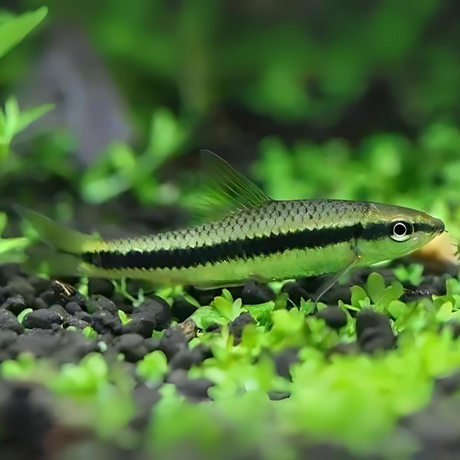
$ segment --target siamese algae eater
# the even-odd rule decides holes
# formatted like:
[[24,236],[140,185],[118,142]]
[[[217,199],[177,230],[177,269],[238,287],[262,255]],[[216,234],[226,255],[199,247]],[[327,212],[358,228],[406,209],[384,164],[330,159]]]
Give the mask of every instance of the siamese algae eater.
[[335,274],[330,286],[344,273],[353,267],[363,266],[403,256],[421,247],[443,232],[445,227],[442,221],[423,212],[402,207],[368,202],[321,199],[315,200],[283,201],[273,200],[248,179],[211,151],[202,151],[203,159],[214,181],[213,200],[207,211],[212,217],[205,223],[184,229],[128,239],[103,240],[68,229],[35,212],[22,207],[17,207],[18,212],[31,223],[44,240],[52,244],[63,262],[54,264],[64,272],[111,279],[126,278],[143,279],[160,286],[179,284],[192,285],[205,288],[243,284],[249,278],[264,281],[281,280],[325,274]]

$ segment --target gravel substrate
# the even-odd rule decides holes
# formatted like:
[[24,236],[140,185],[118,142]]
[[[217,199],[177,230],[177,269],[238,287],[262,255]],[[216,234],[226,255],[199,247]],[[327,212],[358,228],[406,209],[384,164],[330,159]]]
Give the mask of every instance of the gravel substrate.
[[[148,425],[151,409],[160,399],[161,384],[151,387],[137,374],[133,366],[153,351],[160,350],[167,357],[168,369],[163,382],[174,386],[187,400],[196,403],[210,400],[209,390],[215,384],[210,379],[189,377],[189,370],[213,356],[211,350],[203,344],[192,349],[187,345],[196,334],[195,324],[187,319],[196,309],[187,296],[175,295],[171,306],[161,297],[150,295],[137,308],[112,288],[113,284],[105,280],[90,280],[87,298],[72,289],[68,289],[61,283],[23,274],[17,266],[0,266],[0,362],[16,359],[26,353],[45,359],[57,366],[78,362],[91,353],[102,353],[109,363],[120,362],[119,357],[123,354],[123,369],[135,378],[137,383],[132,394],[137,409],[131,421],[132,428],[139,433]],[[93,431],[68,429],[53,409],[53,395],[41,385],[0,380],[0,458],[23,459],[60,458],[60,453],[70,449],[70,458],[78,458],[84,449],[103,458],[145,458],[141,452],[102,441]],[[411,431],[422,443],[424,449],[414,458],[456,458],[460,453],[460,434],[452,426],[451,418],[459,421],[458,412],[459,404],[454,395],[460,387],[460,377],[456,374],[447,378],[437,380],[434,399],[425,409],[400,421],[398,429]],[[356,340],[335,346],[325,351],[329,357],[337,354],[380,353],[398,346],[398,340],[392,329],[388,316],[365,308],[356,315]],[[313,314],[322,319],[331,331],[343,329],[347,323],[347,315],[337,307],[336,298],[340,298],[347,287],[335,286],[324,299],[327,307]],[[275,293],[267,286],[249,280],[243,287],[229,289],[234,298],[241,297],[244,305],[258,305],[275,299]],[[319,278],[286,283],[282,289],[289,297],[288,307],[301,304],[301,299],[310,299],[323,280]],[[336,445],[312,444],[306,445],[299,441],[298,454],[312,458],[355,458],[349,452]],[[291,381],[291,365],[298,361],[300,349],[288,347],[275,353],[266,350],[279,376]],[[243,312],[228,324],[235,346],[241,341],[245,327],[256,324],[250,313]],[[432,278],[431,284],[406,291],[405,297],[442,294],[445,278]],[[222,290],[204,291],[191,288],[187,292],[202,305],[207,305]],[[289,392],[269,391],[271,401],[281,401],[290,397]],[[122,324],[119,311],[129,316],[129,322]],[[220,326],[216,323],[207,329],[219,332]],[[92,329],[96,333],[88,336],[84,332]],[[258,458],[257,452],[251,452],[250,458]],[[249,458],[236,453],[233,458]]]

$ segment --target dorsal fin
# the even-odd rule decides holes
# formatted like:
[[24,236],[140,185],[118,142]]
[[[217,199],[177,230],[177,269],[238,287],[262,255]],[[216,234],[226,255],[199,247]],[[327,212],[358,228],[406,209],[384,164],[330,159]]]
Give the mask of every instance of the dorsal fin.
[[203,165],[209,176],[211,183],[206,198],[207,204],[201,209],[200,216],[201,219],[213,219],[220,218],[228,214],[246,209],[263,206],[272,200],[258,187],[246,177],[237,171],[229,164],[216,154],[208,150],[201,150],[200,152]]

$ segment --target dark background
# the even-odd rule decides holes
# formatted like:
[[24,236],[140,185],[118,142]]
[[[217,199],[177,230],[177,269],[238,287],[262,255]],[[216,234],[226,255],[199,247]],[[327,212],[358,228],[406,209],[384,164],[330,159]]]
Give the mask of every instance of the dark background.
[[[82,1],[50,0],[48,18],[1,62],[0,70],[0,95],[16,94],[22,108],[52,102],[56,109],[36,123],[13,144],[14,155],[27,159],[2,181],[4,207],[18,200],[86,228],[129,223],[133,231],[184,224],[194,208],[200,147],[212,149],[252,177],[277,199],[325,197],[374,200],[422,208],[454,224],[458,221],[458,191],[460,187],[460,134],[458,127],[460,112],[460,32],[458,21],[459,5],[455,2],[432,0],[330,1],[247,1],[199,0],[191,2],[158,0],[115,0]],[[17,13],[43,6],[41,1],[2,1],[2,7]],[[188,215],[177,209],[188,208]]]

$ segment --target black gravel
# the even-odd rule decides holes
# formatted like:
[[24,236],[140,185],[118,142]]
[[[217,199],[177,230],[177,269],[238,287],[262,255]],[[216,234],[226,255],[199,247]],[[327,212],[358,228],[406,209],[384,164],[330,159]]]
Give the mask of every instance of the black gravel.
[[347,324],[347,316],[344,311],[337,307],[328,307],[318,312],[317,316],[325,321],[326,325],[333,329],[339,329],[343,327]]
[[[89,281],[89,299],[71,288],[33,276],[25,276],[11,267],[10,272],[0,269],[0,280],[4,281],[0,291],[0,361],[15,359],[25,351],[39,358],[46,358],[59,365],[78,362],[89,353],[104,351],[108,360],[116,359],[120,353],[125,357],[123,367],[140,382],[133,392],[137,410],[130,426],[142,430],[148,423],[152,407],[160,398],[158,391],[163,382],[153,387],[143,384],[141,378],[135,375],[135,364],[152,351],[161,350],[168,358],[168,371],[165,382],[174,384],[179,392],[192,402],[209,401],[213,383],[209,380],[189,378],[188,371],[212,356],[210,350],[202,346],[190,348],[188,342],[197,332],[187,327],[187,320],[197,308],[183,296],[175,297],[171,307],[162,297],[150,296],[139,306],[135,307],[113,288],[113,284],[101,279]],[[395,347],[397,342],[387,315],[364,309],[356,315],[356,343],[340,344],[326,351],[326,355],[339,354],[373,353]],[[435,407],[405,420],[406,425],[423,441],[424,451],[433,457],[449,443],[455,445],[454,436],[446,427],[448,423]],[[7,391],[19,409],[24,411],[23,417],[17,417],[23,427],[39,422],[34,411],[40,412],[31,400],[35,397],[35,389],[13,386]],[[330,300],[340,296],[348,287],[334,286],[322,300],[331,305],[315,314],[333,329],[339,329],[347,325],[347,315]],[[275,295],[271,289],[254,281],[249,281],[242,287],[229,289],[235,299],[240,295],[245,305],[257,305],[274,299]],[[301,299],[308,300],[325,281],[324,276],[286,283],[283,289],[293,304],[300,305]],[[6,412],[2,411],[2,383],[0,379],[0,428],[8,441],[0,443],[0,458],[22,458],[3,456],[19,454],[17,442],[22,439],[15,419],[11,429],[3,430]],[[30,438],[30,449],[25,447],[23,451],[33,456],[24,458],[39,458],[46,450],[45,436],[48,443],[53,419],[45,409],[42,428],[36,430],[37,440]],[[277,374],[291,380],[291,368],[298,360],[299,348],[286,348],[272,356]],[[435,399],[451,397],[460,390],[460,373],[454,373],[435,381]],[[240,342],[245,327],[255,322],[249,313],[242,313],[228,325],[236,345]],[[442,292],[441,285],[432,284],[415,287],[408,286],[406,292],[407,300]],[[190,287],[187,292],[203,305],[208,305],[214,297],[221,294],[221,289],[201,291]],[[268,395],[274,402],[289,398],[289,393],[272,391]],[[99,335],[90,339],[80,332],[89,326]],[[460,335],[460,326],[455,322],[443,326]],[[129,315],[129,322],[123,325],[119,315],[120,309]],[[27,308],[32,309],[20,323],[16,317]],[[437,421],[439,427],[431,428],[430,416]],[[151,335],[156,331],[162,333],[160,338]],[[129,458],[122,455],[117,450],[117,458]],[[171,326],[173,319],[182,324]],[[23,421],[26,415],[30,421]]]
[[389,349],[395,347],[395,339],[388,316],[384,314],[377,313],[370,309],[362,309],[356,316],[356,331],[359,345],[364,352],[373,352],[378,350]]
[[136,362],[142,359],[149,351],[144,337],[138,334],[133,333],[129,333],[117,338],[113,341],[113,345],[119,353],[123,353],[123,354],[127,362]]
[[243,331],[245,327],[249,324],[255,324],[255,321],[249,313],[243,312],[233,321],[229,325],[229,329],[230,333],[234,336],[234,343],[236,344],[240,343]]
[[287,282],[283,287],[283,291],[287,293],[291,302],[297,306],[300,306],[302,299],[306,301],[312,297],[307,291],[303,285],[299,282]]
[[42,309],[30,312],[25,317],[23,321],[23,326],[28,329],[51,329],[55,324],[58,325],[62,324],[63,320],[63,316],[50,308],[51,309]]
[[17,318],[11,311],[4,309],[0,309],[0,331],[6,330],[15,332],[19,334],[23,333],[24,329],[23,325],[19,322]]
[[275,295],[269,286],[261,284],[251,280],[246,282],[241,293],[241,297],[243,304],[248,305],[255,305],[265,303],[275,299]]
[[191,350],[187,347],[181,347],[179,351],[175,354],[173,356],[170,362],[170,368],[173,370],[178,369],[189,370],[191,367],[199,364],[207,358],[211,356],[210,352],[202,347],[196,347]]
[[124,326],[123,333],[136,333],[146,338],[151,337],[154,330],[160,331],[165,329],[170,323],[172,319],[171,309],[167,302],[155,295],[154,297],[147,299],[138,307],[134,309],[129,323]]
[[177,321],[182,322],[191,316],[196,310],[196,306],[191,303],[184,297],[179,295],[175,297],[172,306],[172,315]]
[[165,354],[169,361],[178,353],[183,349],[187,347],[187,340],[185,336],[181,330],[177,328],[169,329],[165,331],[163,336],[160,340],[158,349],[162,351]]
[[292,380],[290,369],[293,364],[297,363],[298,359],[299,349],[290,347],[283,350],[274,356],[274,361],[277,374],[289,380]]
[[106,311],[111,313],[113,315],[118,315],[119,310],[113,301],[101,295],[93,295],[87,300],[86,305],[86,311],[91,314],[102,311]]
[[11,311],[14,315],[18,316],[21,312],[27,308],[26,302],[22,296],[23,295],[14,295],[16,296],[9,297],[0,307],[0,309],[3,309]]

